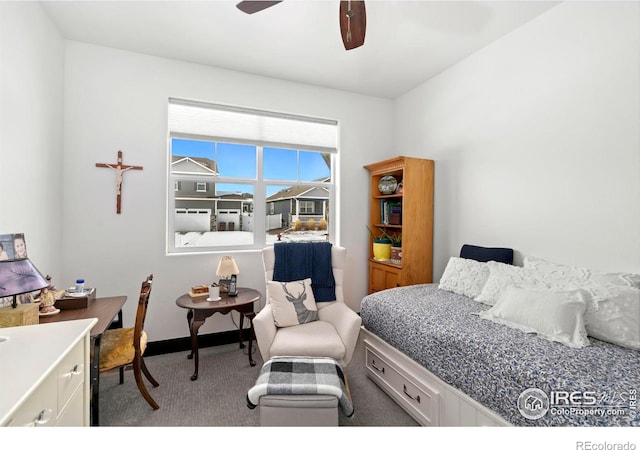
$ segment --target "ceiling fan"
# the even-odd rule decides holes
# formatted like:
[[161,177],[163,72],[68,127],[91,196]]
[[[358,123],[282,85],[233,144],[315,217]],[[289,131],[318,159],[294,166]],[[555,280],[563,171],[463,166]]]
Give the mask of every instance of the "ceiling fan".
[[[342,39],[346,50],[350,50],[361,46],[364,44],[366,29],[366,12],[364,0],[350,0],[346,1],[340,1],[339,16],[339,21]],[[282,0],[276,1],[255,0],[253,1],[248,0],[239,2],[236,6],[242,11],[248,14],[256,13],[282,2]]]

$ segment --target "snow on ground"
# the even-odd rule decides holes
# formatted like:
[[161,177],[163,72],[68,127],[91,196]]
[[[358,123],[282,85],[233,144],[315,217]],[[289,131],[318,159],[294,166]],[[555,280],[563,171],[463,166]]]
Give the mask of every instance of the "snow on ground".
[[[253,242],[253,233],[242,231],[220,231],[218,232],[189,232],[184,234],[176,233],[176,247],[182,246],[187,247],[203,247],[233,245],[251,245]],[[283,242],[304,241],[325,241],[328,234],[328,230],[319,230],[317,231],[304,231],[283,233],[281,239]],[[271,245],[277,242],[277,235],[267,234],[266,239],[266,244]],[[178,244],[182,241],[182,245]]]

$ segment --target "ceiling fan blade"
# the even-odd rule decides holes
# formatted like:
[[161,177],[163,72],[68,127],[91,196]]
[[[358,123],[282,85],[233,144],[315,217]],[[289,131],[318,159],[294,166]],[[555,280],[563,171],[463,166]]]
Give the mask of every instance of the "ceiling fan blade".
[[264,1],[262,0],[250,1],[242,1],[237,4],[237,8],[244,12],[248,14],[252,14],[258,12],[275,5],[282,2],[282,0],[278,1]]
[[365,5],[363,0],[353,0],[351,1],[340,1],[340,8],[339,17],[342,39],[346,50],[350,50],[361,46],[364,44],[366,29],[366,12]]

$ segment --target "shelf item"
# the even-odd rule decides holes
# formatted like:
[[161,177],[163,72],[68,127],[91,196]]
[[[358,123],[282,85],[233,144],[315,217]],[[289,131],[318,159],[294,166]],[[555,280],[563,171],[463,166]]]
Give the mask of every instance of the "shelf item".
[[386,175],[381,178],[378,183],[378,189],[380,193],[384,195],[393,194],[396,189],[398,184],[396,178],[390,175]]
[[[393,287],[432,282],[433,212],[434,160],[401,156],[363,166],[370,172],[369,218],[368,226],[375,237],[384,233],[401,239],[402,247],[393,254],[400,257],[382,261],[374,259],[372,235],[369,250],[369,293]],[[396,181],[392,192],[390,178]],[[380,186],[385,187],[384,193]]]
[[378,261],[386,261],[390,260],[391,256],[391,244],[389,240],[385,242],[373,242],[373,249],[374,259]]
[[392,246],[391,251],[391,257],[390,259],[392,263],[397,264],[401,264],[402,260],[402,250],[400,246]]
[[379,201],[380,207],[380,223],[387,225],[401,225],[402,221],[402,196],[394,199],[383,199]]

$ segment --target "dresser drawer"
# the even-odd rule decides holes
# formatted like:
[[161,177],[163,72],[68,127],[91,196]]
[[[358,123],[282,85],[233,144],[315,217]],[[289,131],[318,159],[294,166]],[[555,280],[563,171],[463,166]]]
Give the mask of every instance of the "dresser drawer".
[[26,400],[15,412],[7,425],[13,427],[52,426],[56,426],[57,408],[56,385],[56,378],[55,373],[50,373],[43,381],[31,394]]
[[72,395],[64,407],[59,413],[56,426],[61,427],[66,427],[71,426],[76,427],[82,425],[88,425],[85,419],[85,397],[83,391],[84,386],[80,385]]
[[85,378],[85,371],[90,369],[85,364],[85,351],[84,340],[80,340],[69,352],[60,363],[57,368],[58,411],[62,411],[72,395],[83,382]]
[[439,410],[440,396],[438,391],[424,383],[417,380],[385,358],[384,353],[370,346],[365,343],[365,352],[367,375],[371,378],[392,397],[416,420],[423,425],[434,426],[439,426]]

